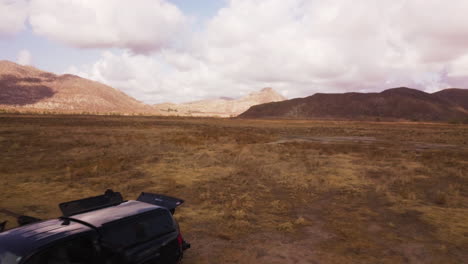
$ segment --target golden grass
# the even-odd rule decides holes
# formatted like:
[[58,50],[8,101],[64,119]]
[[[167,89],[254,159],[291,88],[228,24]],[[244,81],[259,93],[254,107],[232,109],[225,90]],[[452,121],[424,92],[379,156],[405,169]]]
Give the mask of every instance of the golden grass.
[[[50,116],[0,115],[0,208],[44,218],[59,216],[57,203],[102,193],[107,187],[122,192],[128,200],[136,197],[141,191],[158,192],[183,198],[187,202],[175,213],[184,234],[194,247],[187,252],[185,263],[314,263],[462,263],[468,256],[468,126],[449,124],[367,122],[249,120],[100,116]],[[13,220],[0,213],[0,219]]]

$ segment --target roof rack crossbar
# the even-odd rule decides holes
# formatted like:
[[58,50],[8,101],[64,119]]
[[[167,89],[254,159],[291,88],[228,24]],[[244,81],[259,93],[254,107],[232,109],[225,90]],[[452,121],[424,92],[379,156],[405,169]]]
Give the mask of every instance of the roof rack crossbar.
[[119,192],[115,192],[109,189],[102,195],[96,196],[78,200],[66,202],[59,204],[59,207],[64,217],[68,217],[74,215],[99,209],[114,206],[120,204],[124,201],[122,196]]

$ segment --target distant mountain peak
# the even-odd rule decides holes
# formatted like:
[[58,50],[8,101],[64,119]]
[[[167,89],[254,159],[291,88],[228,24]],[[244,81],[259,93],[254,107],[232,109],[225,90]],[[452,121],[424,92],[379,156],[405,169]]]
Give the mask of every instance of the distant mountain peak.
[[380,93],[385,94],[392,94],[390,93],[399,94],[426,94],[425,92],[417,89],[405,87],[399,87],[395,88],[392,88],[385,90]]
[[245,97],[243,98],[250,98],[254,97],[259,98],[260,101],[271,102],[282,101],[288,99],[283,96],[270,87],[266,87],[257,92],[253,92],[248,95]]
[[227,117],[236,116],[254,105],[285,100],[286,99],[271,88],[263,88],[262,90],[253,92],[243,97],[236,99],[225,97],[221,97],[217,99],[210,99],[180,104],[156,104],[154,107],[163,113],[168,115],[207,116]]
[[266,88],[261,89],[261,92],[275,92],[273,88],[269,87],[264,87]]

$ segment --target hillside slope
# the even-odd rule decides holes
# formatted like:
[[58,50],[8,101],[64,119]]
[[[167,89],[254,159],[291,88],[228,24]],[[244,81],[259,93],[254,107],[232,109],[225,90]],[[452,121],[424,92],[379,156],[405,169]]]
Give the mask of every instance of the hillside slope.
[[[451,120],[463,120],[468,118],[468,112],[466,96],[467,90],[461,89],[451,89],[438,92],[433,94],[429,94],[419,90],[402,87],[385,90],[380,93],[355,93],[333,94],[323,94],[319,93],[308,97],[288,100],[281,102],[272,103],[253,106],[248,110],[240,115],[241,118],[288,118],[311,119],[317,118],[332,119],[366,119],[411,120],[442,121]],[[465,97],[460,96],[461,93]]]
[[180,104],[175,104],[169,103],[159,104],[154,106],[157,110],[165,115],[196,116],[206,116],[227,117],[236,116],[245,111],[250,107],[254,105],[272,102],[282,101],[286,99],[271,88],[265,88],[258,92],[254,92],[244,97],[238,99],[226,98],[226,97],[215,99],[204,100]]
[[27,66],[23,66],[7,61],[0,61],[0,108],[7,109],[34,111],[48,111],[68,113],[80,113],[84,112],[93,113],[110,113],[114,112],[123,113],[139,113],[154,112],[154,109],[140,102],[120,91],[109,86],[73,75],[57,75],[39,70],[33,67]]
[[452,89],[448,89],[442,90],[433,94],[439,98],[443,99],[447,101],[457,105],[465,109],[468,109],[468,89],[450,88]]

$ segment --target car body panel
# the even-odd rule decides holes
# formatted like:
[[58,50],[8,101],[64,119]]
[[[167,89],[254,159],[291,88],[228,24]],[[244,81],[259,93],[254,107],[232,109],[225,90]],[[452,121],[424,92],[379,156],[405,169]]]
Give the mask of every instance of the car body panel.
[[[104,207],[87,210],[99,204],[101,197],[91,197],[62,204],[68,214],[60,218],[33,223],[0,233],[0,264],[13,263],[23,264],[35,256],[46,256],[43,252],[48,252],[64,243],[72,243],[73,239],[81,239],[85,237],[93,243],[93,251],[109,254],[119,259],[118,263],[144,263],[163,260],[163,263],[178,263],[182,257],[184,249],[189,248],[189,244],[184,241],[180,234],[179,227],[172,215],[176,206],[181,204],[184,200],[150,193],[146,198],[170,199],[172,205],[168,208],[157,203],[145,201],[123,201],[117,204],[108,204]],[[102,197],[106,198],[110,195],[114,195],[110,189]]]
[[2,259],[3,258],[8,255],[17,255],[18,261],[27,256],[51,244],[78,234],[92,233],[95,232],[92,228],[78,223],[71,223],[67,225],[63,225],[64,221],[60,219],[50,219],[52,220],[43,221],[16,228],[2,233],[0,235],[0,263],[3,264]]

